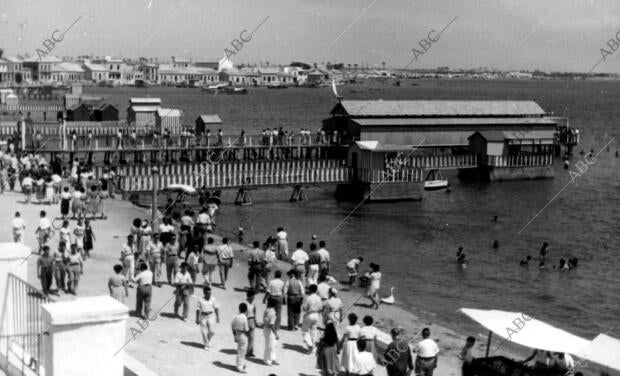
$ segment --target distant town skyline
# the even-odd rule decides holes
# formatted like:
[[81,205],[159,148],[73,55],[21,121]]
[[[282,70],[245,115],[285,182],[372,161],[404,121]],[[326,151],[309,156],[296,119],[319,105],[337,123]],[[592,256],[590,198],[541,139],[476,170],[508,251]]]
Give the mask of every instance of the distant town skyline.
[[[6,56],[29,54],[34,57],[47,39],[57,38],[75,22],[49,54],[59,56],[95,55],[131,58],[150,57],[168,61],[172,55],[196,59],[229,57],[236,64],[267,62],[276,65],[299,61],[309,64],[324,62],[365,65],[376,68],[402,69],[410,62],[409,69],[432,69],[442,66],[458,69],[473,69],[484,67],[502,70],[531,70],[606,73],[620,73],[620,59],[613,50],[620,27],[620,5],[610,0],[596,1],[560,0],[536,1],[483,0],[466,2],[443,0],[414,2],[402,0],[264,0],[257,2],[234,0],[224,3],[193,0],[106,0],[95,3],[72,0],[52,0],[44,2],[33,0],[0,0],[0,45]],[[437,34],[449,24],[443,33]]]

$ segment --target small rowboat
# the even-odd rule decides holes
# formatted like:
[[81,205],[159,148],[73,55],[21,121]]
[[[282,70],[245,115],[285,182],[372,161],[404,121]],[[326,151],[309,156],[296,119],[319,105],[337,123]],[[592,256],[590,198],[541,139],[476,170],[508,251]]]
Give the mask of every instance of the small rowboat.
[[440,171],[436,169],[430,170],[426,177],[424,184],[424,190],[438,190],[445,189],[449,187],[449,181],[441,175]]

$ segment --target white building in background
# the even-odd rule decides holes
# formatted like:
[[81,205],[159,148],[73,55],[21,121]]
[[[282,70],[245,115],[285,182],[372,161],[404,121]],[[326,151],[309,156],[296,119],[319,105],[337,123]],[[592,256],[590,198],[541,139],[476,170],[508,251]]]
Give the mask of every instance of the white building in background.
[[84,79],[90,81],[97,83],[104,82],[109,80],[109,74],[107,68],[101,64],[96,64],[87,61],[83,63],[82,67],[84,70]]

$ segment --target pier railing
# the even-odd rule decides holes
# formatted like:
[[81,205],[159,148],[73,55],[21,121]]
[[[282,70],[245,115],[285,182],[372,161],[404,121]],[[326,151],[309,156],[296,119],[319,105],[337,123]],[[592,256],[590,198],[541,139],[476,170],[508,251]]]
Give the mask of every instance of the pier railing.
[[164,165],[158,166],[159,172],[156,176],[152,174],[151,167],[141,166],[122,166],[118,172],[120,184],[120,188],[126,192],[147,191],[151,190],[156,178],[160,189],[172,184],[184,184],[196,187],[225,188],[277,185],[333,183],[344,183],[350,181],[350,170],[342,160],[300,160],[296,161],[265,161],[221,163],[216,165],[197,164],[175,165]]
[[27,112],[57,112],[65,110],[65,106],[58,104],[18,104],[16,105],[0,104],[0,113],[13,113],[22,112],[25,116]]
[[499,156],[487,155],[487,165],[495,167],[522,167],[545,166],[553,165],[553,154],[522,154],[520,155],[515,155]]
[[472,168],[478,166],[478,158],[477,154],[461,154],[457,155],[440,155],[418,156],[401,157],[391,158],[386,160],[386,166],[395,166],[399,169],[406,168],[446,169],[463,168]]
[[377,183],[382,182],[386,183],[393,182],[419,182],[424,180],[424,169],[420,168],[405,168],[397,170],[381,170],[359,169],[359,180],[370,183]]

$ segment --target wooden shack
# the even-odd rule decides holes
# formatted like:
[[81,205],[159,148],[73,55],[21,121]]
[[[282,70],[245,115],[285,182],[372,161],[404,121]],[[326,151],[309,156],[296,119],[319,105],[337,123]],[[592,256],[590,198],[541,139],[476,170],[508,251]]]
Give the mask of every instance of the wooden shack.
[[218,114],[203,114],[198,117],[195,122],[195,132],[197,135],[206,133],[206,129],[210,129],[210,127],[217,128],[221,128],[222,121]]
[[95,121],[119,121],[119,110],[114,106],[108,103],[104,103],[94,109],[93,113]]
[[73,106],[67,109],[67,121],[91,121],[91,112],[89,107],[85,104],[81,103]]
[[127,121],[136,125],[155,127],[157,110],[161,108],[161,98],[130,98],[129,102],[130,104],[127,110]]
[[160,108],[156,111],[155,118],[156,130],[163,134],[166,130],[170,132],[171,135],[181,134],[181,111],[177,109],[167,108]]

